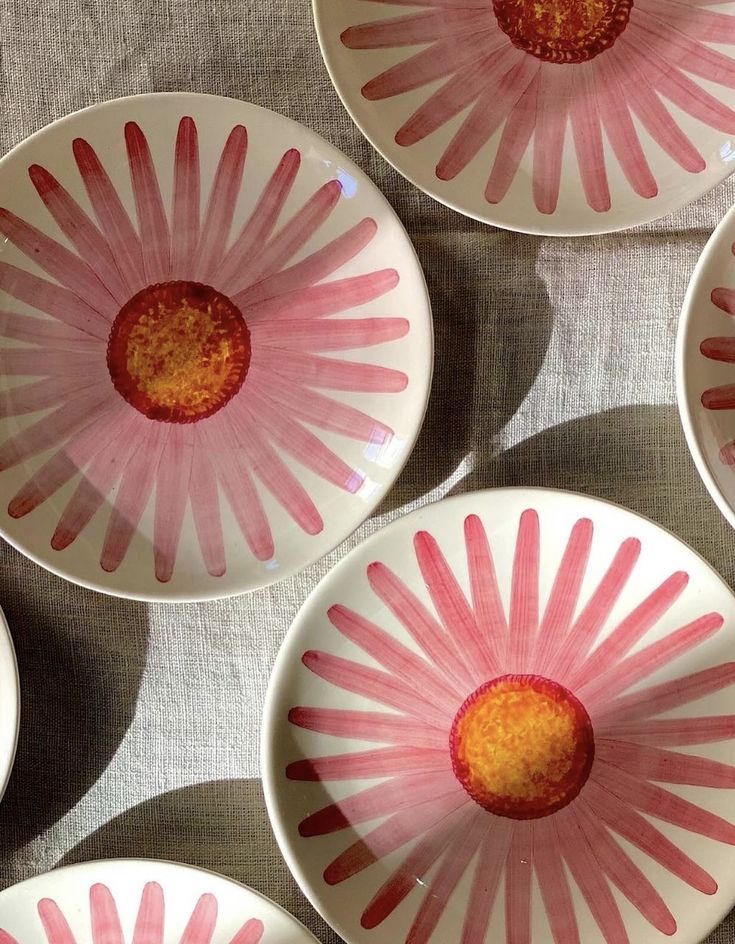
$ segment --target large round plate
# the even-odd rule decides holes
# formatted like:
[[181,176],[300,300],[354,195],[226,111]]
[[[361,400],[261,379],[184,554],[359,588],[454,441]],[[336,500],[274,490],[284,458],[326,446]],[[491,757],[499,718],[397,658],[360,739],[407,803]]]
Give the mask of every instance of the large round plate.
[[568,235],[614,231],[658,218],[690,202],[727,176],[733,168],[735,1],[709,5],[693,0],[610,0],[587,4],[550,0],[313,0],[316,24],[324,60],[343,103],[367,138],[405,177],[434,198],[471,217],[511,229],[534,233]]
[[69,866],[23,882],[0,893],[0,940],[5,944],[137,944],[144,942],[235,944],[316,944],[316,939],[294,918],[274,903],[251,889],[209,872],[172,863],[147,860],[110,860]]
[[401,469],[417,436],[428,396],[432,366],[432,325],[425,282],[410,241],[388,203],[357,167],[319,137],[292,121],[250,104],[198,94],[154,94],[115,101],[74,114],[34,135],[0,161],[0,527],[6,538],[34,560],[75,582],[110,593],[145,599],[204,599],[247,591],[293,573],[317,559],[350,533],[377,505]]
[[602,944],[647,944],[668,938],[682,944],[698,943],[724,916],[735,900],[735,718],[733,706],[735,597],[707,563],[666,531],[624,509],[587,497],[549,490],[505,489],[460,496],[425,508],[387,527],[348,555],[318,586],[297,617],[274,668],[264,719],[263,766],[267,802],[280,846],[298,882],[323,916],[351,944],[483,944],[486,940]]
[[4,615],[0,609],[0,799],[4,793],[9,780],[15,757],[20,721],[20,692],[18,670],[12,638]]

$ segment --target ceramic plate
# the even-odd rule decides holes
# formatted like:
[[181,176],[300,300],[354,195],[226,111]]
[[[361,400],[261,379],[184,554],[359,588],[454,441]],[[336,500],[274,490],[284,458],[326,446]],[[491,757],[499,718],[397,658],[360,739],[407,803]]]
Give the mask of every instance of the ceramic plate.
[[18,670],[13,643],[4,615],[0,609],[0,799],[4,793],[9,780],[15,756],[20,722],[20,696]]
[[735,320],[735,209],[731,209],[710,239],[693,274],[685,300],[678,330],[676,363],[678,404],[687,440],[698,470],[717,505],[733,526],[735,526]]
[[552,0],[313,0],[321,49],[334,84],[350,114],[368,139],[402,174],[431,196],[469,216],[510,229],[543,234],[588,234],[623,229],[664,215],[695,199],[731,172],[735,126],[735,2],[708,4],[695,0],[602,0],[587,4]]
[[0,526],[6,538],[34,560],[71,580],[109,593],[146,599],[202,599],[243,592],[291,574],[324,555],[369,515],[400,471],[417,436],[428,396],[432,365],[432,326],[425,281],[410,242],[392,210],[370,181],[340,153],[300,125],[256,106],[227,99],[189,94],[158,94],[122,99],[77,113],[32,136],[0,162]]
[[66,867],[24,882],[0,893],[0,944],[151,944],[164,941],[171,944],[316,944],[316,939],[291,915],[253,890],[209,872],[171,863],[146,860],[109,860]]
[[665,939],[695,944],[721,919],[735,900],[735,717],[733,713],[735,597],[706,563],[670,534],[626,510],[594,499],[550,490],[508,489],[470,494],[439,503],[393,523],[347,556],[317,588],[299,614],[278,659],[270,687],[264,723],[263,765],[268,805],[282,850],[295,876],[316,907],[349,944],[481,944],[485,941],[540,944],[646,944]]

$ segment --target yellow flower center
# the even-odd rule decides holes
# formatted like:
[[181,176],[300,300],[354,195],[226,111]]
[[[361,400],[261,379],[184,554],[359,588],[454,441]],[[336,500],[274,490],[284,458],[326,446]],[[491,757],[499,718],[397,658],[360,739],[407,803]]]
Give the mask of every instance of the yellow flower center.
[[592,59],[612,46],[627,26],[634,0],[493,0],[494,11],[500,27],[517,47],[542,60],[560,63],[578,63]]
[[492,813],[516,819],[530,819],[546,816],[561,809],[577,796],[588,778],[594,757],[594,740],[592,726],[586,710],[574,695],[558,683],[537,676],[523,675],[506,675],[486,683],[470,695],[455,717],[450,736],[450,745],[454,773],[466,792],[480,805]]
[[194,422],[216,413],[239,391],[246,377],[251,357],[250,334],[240,311],[229,299],[211,287],[192,282],[176,281],[146,287],[123,306],[113,325],[108,342],[107,363],[113,384],[124,399],[150,419],[178,423]]

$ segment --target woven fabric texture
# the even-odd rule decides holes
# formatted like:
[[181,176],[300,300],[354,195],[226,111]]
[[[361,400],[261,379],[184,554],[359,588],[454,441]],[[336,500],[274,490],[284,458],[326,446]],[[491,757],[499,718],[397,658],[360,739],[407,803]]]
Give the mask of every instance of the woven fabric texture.
[[[623,234],[581,239],[544,239],[497,231],[440,206],[401,178],[364,140],[339,102],[321,61],[307,0],[117,0],[0,0],[0,153],[70,111],[113,97],[151,91],[200,91],[245,99],[278,111],[315,130],[354,159],[385,193],[409,231],[425,270],[433,299],[437,348],[434,386],[426,423],[415,452],[381,509],[330,556],[295,578],[249,596],[204,605],[164,606],[113,600],[69,585],[32,564],[6,545],[0,546],[0,597],[16,641],[24,696],[21,738],[14,777],[0,809],[0,883],[3,887],[63,863],[123,855],[161,857],[205,866],[254,886],[293,912],[326,944],[338,941],[301,895],[279,855],[265,812],[258,766],[259,723],[270,669],[289,624],[308,593],[346,551],[392,518],[445,495],[488,486],[530,484],[569,488],[623,503],[663,524],[692,545],[732,583],[735,578],[735,536],[709,498],[689,458],[675,406],[673,363],[677,319],[688,279],[707,238],[735,197],[735,178],[671,218]],[[711,935],[710,944],[735,942],[735,918]]]

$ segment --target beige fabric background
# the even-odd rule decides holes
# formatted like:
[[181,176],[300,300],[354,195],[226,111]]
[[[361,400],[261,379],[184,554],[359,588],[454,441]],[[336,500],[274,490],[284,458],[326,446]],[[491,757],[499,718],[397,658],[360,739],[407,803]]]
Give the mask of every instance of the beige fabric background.
[[[609,237],[561,240],[531,238],[493,230],[437,205],[403,180],[361,138],[333,92],[320,58],[306,0],[0,0],[0,154],[66,112],[119,95],[160,90],[196,90],[243,98],[279,111],[314,129],[353,158],[383,190],[407,227],[426,271],[435,307],[437,354],[434,392],[420,444],[383,508],[337,551],[298,577],[242,599],[198,606],[150,606],[106,599],[53,578],[4,545],[0,549],[0,600],[12,625],[23,680],[23,722],[16,770],[0,812],[0,884],[4,886],[63,863],[104,856],[150,855],[203,865],[250,884],[294,912],[327,944],[338,941],[302,898],[280,858],[266,818],[258,772],[258,729],[266,682],[279,645],[299,605],[329,567],[355,543],[394,517],[447,493],[500,484],[541,484],[572,488],[624,503],[673,529],[713,563],[731,583],[735,580],[735,537],[708,498],[688,456],[674,403],[673,352],[678,314],[688,277],[710,232],[735,198],[735,178],[685,211],[646,228]],[[710,944],[735,941],[735,918],[710,937]]]

